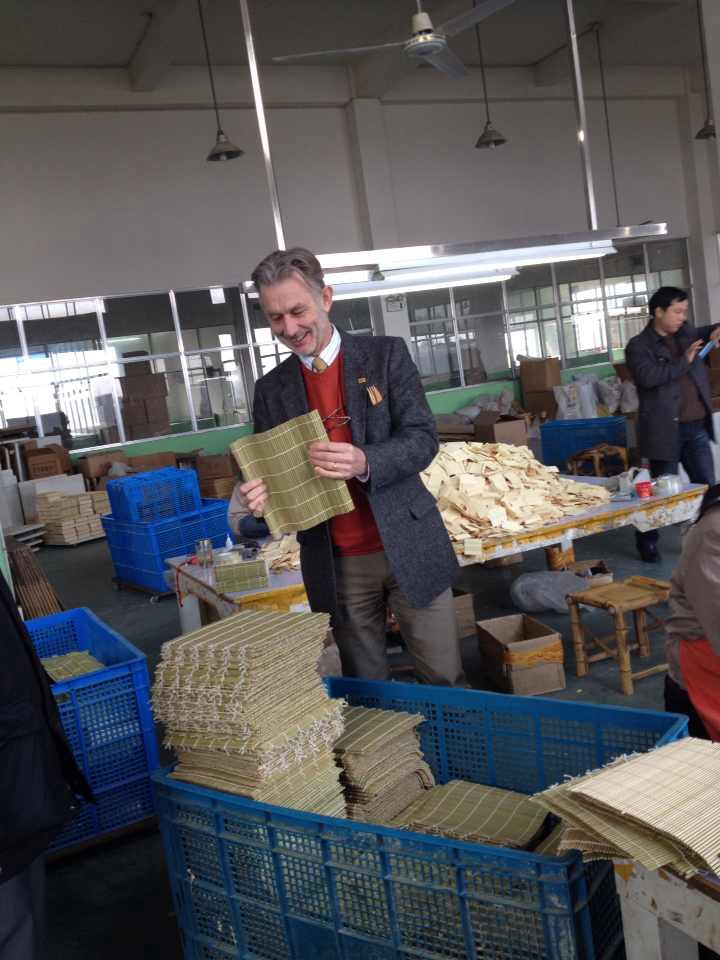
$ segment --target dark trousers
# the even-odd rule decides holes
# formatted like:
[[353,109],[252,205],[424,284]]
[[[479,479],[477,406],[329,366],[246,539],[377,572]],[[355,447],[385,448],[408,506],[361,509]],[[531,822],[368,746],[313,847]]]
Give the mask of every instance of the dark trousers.
[[[715,481],[713,459],[709,436],[705,427],[704,421],[693,421],[679,424],[681,445],[679,461],[687,473],[691,483],[713,485]],[[678,461],[650,460],[650,470],[653,478],[666,474],[676,474],[678,470]],[[643,533],[637,532],[636,537],[639,548],[652,548],[656,546],[659,538],[659,530],[654,530]]]
[[46,956],[46,917],[45,862],[44,856],[40,856],[21,872],[0,885],[0,960],[43,960]]
[[687,692],[666,673],[664,692],[664,704],[666,712],[682,714],[688,717],[688,732],[691,737],[702,739],[710,739],[706,729]]

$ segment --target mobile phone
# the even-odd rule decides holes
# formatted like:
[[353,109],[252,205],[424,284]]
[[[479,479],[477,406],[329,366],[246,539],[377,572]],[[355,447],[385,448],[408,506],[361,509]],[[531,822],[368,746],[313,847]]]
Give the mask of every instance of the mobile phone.
[[715,348],[717,344],[714,340],[709,340],[701,350],[699,351],[698,356],[703,361],[711,351],[711,350]]

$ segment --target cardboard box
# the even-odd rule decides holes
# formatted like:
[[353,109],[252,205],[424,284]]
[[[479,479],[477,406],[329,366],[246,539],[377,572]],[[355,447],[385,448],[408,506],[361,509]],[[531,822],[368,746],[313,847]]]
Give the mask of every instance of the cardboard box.
[[26,447],[24,451],[27,465],[29,480],[70,473],[74,470],[69,455],[65,448],[57,444],[50,444],[44,447],[32,448]]
[[713,397],[720,396],[720,368],[709,368],[708,372],[711,390],[711,394]]
[[551,390],[552,387],[561,385],[561,367],[559,358],[546,358],[544,359],[526,359],[520,361],[520,378],[523,392],[535,392]]
[[477,622],[477,629],[479,646],[484,668],[496,687],[504,691],[522,695],[534,695],[565,689],[562,643],[560,633],[524,614],[518,614]]
[[527,412],[545,419],[554,419],[557,412],[557,403],[552,390],[547,391],[529,392],[524,392],[523,397],[523,407]]
[[[153,373],[152,365],[150,361],[144,362],[135,362],[124,365],[124,375],[132,377],[151,374]],[[139,357],[144,357],[148,356],[147,351],[129,351],[122,354],[123,359],[129,359]]]
[[239,472],[235,459],[232,455],[227,454],[223,455],[206,455],[198,457],[196,469],[198,476],[201,480],[205,479],[224,478],[237,476]]
[[474,596],[471,594],[462,594],[453,598],[458,632],[458,637],[463,638],[472,635],[476,629],[476,617],[474,611]]
[[131,376],[125,376],[118,378],[124,399],[144,399],[148,397],[163,397],[168,395],[166,376],[162,373]]
[[123,422],[126,427],[142,425],[147,423],[148,419],[144,399],[126,399],[122,401],[122,414]]
[[105,476],[108,472],[113,462],[118,461],[124,463],[128,463],[128,457],[120,451],[112,451],[94,454],[90,454],[84,457],[80,458],[77,462],[80,472],[89,479],[98,479]]
[[158,469],[165,467],[177,467],[177,459],[175,454],[171,452],[162,452],[160,453],[141,455],[127,458],[129,464],[136,472],[145,472]]
[[162,421],[130,426],[127,429],[128,439],[132,440],[166,436],[171,433],[171,428],[168,421]]
[[613,366],[616,374],[622,382],[634,382],[628,366],[624,363],[614,363]]
[[200,479],[200,490],[202,498],[229,500],[239,479],[238,477],[224,478]]
[[496,412],[481,411],[474,421],[474,439],[479,442],[502,443],[513,445],[526,446],[528,439],[527,425],[524,418],[510,415],[501,415]]
[[169,413],[167,401],[165,397],[148,397],[143,401],[145,406],[146,422],[153,423],[169,421]]

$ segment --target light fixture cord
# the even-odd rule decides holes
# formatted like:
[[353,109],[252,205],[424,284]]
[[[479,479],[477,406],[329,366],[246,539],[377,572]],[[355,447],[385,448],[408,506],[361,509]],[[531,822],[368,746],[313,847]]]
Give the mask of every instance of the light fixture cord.
[[198,0],[198,9],[205,53],[209,76],[214,109],[216,117],[218,132],[222,132],[216,92],[212,67],[211,62],[202,3],[202,0]]
[[608,144],[609,160],[617,226],[621,225],[614,153],[609,114],[608,98],[605,80],[605,74],[600,33],[600,24],[595,24],[594,30],[597,52],[602,97]]
[[703,0],[697,0],[697,9],[699,32],[702,65],[705,94],[706,121],[709,121],[711,113],[710,106],[710,95],[705,41],[704,26],[701,4]]
[[[490,121],[489,105],[487,89],[485,68],[482,50],[479,25],[476,21],[474,28],[476,36],[481,74],[486,113],[486,121],[488,125]],[[473,8],[477,8],[477,0],[473,0]]]

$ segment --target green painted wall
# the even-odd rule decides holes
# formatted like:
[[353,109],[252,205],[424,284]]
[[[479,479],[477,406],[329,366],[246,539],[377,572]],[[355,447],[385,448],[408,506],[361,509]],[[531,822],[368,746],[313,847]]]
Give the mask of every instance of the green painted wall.
[[[116,445],[110,449],[120,449],[129,456],[135,456],[170,451],[180,453],[201,449],[210,454],[224,453],[233,441],[252,432],[252,425],[246,425],[208,429],[193,433],[176,434],[171,436],[134,443],[130,445]],[[516,400],[521,401],[520,381],[509,379],[491,381],[463,388],[437,389],[427,394],[428,403],[433,413],[451,413],[471,402],[475,397],[496,395],[510,389]],[[613,376],[615,372],[611,363],[602,363],[564,369],[561,375],[563,383],[571,382],[573,375],[580,373],[590,373],[602,378]],[[76,452],[70,455],[75,459],[84,454]]]

